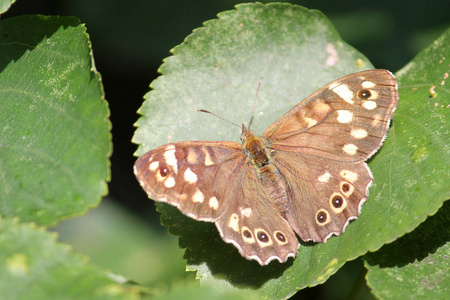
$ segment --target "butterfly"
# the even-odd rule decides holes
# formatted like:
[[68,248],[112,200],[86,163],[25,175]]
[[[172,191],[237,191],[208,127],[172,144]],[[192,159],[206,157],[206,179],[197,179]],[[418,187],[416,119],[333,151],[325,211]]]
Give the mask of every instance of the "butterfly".
[[172,143],[158,147],[142,155],[135,163],[134,172],[140,184],[151,199],[175,206],[184,214],[198,221],[214,222],[223,240],[234,245],[245,259],[255,260],[261,265],[266,265],[273,260],[285,263],[289,257],[295,257],[300,244],[296,234],[304,241],[324,242],[333,235],[340,235],[351,220],[355,219],[360,215],[361,207],[367,198],[369,188],[373,180],[372,173],[365,162],[380,148],[386,136],[391,118],[398,102],[397,80],[389,71],[377,69],[359,72],[337,79],[316,91],[280,118],[259,136],[242,125],[241,144],[221,141],[189,141]]

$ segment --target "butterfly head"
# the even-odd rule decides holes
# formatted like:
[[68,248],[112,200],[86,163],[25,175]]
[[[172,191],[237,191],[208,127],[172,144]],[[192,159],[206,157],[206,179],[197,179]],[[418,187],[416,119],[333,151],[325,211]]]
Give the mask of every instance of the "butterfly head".
[[247,156],[252,162],[255,166],[259,167],[267,165],[269,162],[269,157],[266,152],[267,142],[262,138],[258,136],[252,131],[248,129],[242,124],[242,131],[241,138],[243,150],[243,154]]

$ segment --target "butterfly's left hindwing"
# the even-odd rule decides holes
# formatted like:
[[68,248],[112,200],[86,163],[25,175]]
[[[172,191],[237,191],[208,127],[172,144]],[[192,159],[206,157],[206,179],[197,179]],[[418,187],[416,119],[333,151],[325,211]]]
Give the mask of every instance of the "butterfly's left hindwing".
[[289,208],[286,212],[286,217],[290,225],[303,241],[324,242],[333,235],[340,235],[351,220],[355,219],[359,216],[361,207],[368,195],[368,189],[372,181],[372,176],[365,162],[355,163],[338,162],[324,163],[322,159],[312,156],[291,152],[279,151],[274,159],[274,163],[279,170],[286,183],[290,202]]

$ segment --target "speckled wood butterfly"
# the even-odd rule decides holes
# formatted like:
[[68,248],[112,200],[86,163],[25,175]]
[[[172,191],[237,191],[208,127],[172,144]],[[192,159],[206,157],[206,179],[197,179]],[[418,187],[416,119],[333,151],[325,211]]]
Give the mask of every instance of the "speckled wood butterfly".
[[359,216],[362,204],[366,200],[373,178],[365,161],[379,149],[385,138],[393,112],[397,105],[398,93],[395,77],[387,70],[368,70],[349,75],[332,82],[313,93],[274,123],[259,137],[242,125],[241,145],[234,142],[196,141],[171,143],[149,151],[137,160],[134,169],[135,175],[150,198],[176,206],[182,213],[196,220],[214,222],[224,242],[233,244],[245,258],[255,260],[264,266],[274,259],[284,263],[289,257],[295,257],[300,245],[295,233],[304,241],[324,242],[332,235],[341,235],[349,221]]

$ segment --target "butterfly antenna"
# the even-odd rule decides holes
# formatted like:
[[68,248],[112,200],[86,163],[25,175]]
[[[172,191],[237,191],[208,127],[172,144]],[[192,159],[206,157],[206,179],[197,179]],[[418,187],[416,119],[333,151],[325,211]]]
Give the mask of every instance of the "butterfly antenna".
[[254,116],[254,112],[258,96],[260,87],[262,83],[263,79],[263,77],[261,77],[258,84],[255,97],[254,103],[252,108],[251,117],[249,122],[249,126],[248,126],[250,129],[250,126],[253,120]]
[[239,128],[240,130],[241,128],[242,127],[238,125],[221,117],[214,113],[210,111],[202,109],[197,109],[197,111],[210,114],[218,118],[219,119],[224,121]]

